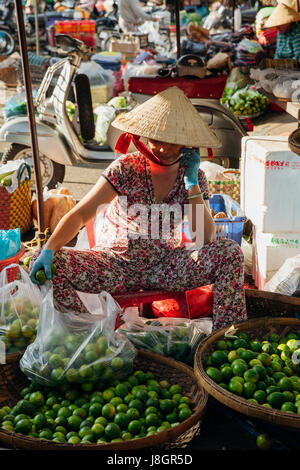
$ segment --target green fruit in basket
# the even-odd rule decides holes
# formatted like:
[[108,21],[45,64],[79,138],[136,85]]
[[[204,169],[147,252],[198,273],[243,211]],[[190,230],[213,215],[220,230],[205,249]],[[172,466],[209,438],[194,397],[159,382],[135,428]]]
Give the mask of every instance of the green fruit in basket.
[[25,435],[30,433],[32,430],[32,424],[30,419],[24,419],[22,420],[21,420],[16,423],[15,430],[18,433],[25,434]]
[[214,366],[219,367],[228,361],[228,353],[222,350],[217,350],[213,352],[211,356],[211,361]]
[[21,328],[19,323],[14,323],[10,325],[9,326],[7,330],[7,337],[12,340],[15,340],[19,338],[21,332]]
[[218,383],[221,383],[223,379],[221,372],[216,368],[212,367],[210,367],[206,369],[206,374],[214,381]]

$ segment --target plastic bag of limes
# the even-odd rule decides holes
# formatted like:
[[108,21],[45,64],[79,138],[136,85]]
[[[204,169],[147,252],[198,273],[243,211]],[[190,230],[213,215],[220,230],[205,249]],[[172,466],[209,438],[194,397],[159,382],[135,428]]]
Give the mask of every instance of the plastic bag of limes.
[[66,384],[83,384],[86,391],[93,388],[93,384],[101,382],[108,384],[113,380],[120,380],[132,372],[136,351],[132,344],[124,337],[115,333],[115,324],[117,316],[122,310],[109,293],[103,292],[97,296],[99,307],[96,314],[77,314],[70,312],[62,313],[56,310],[53,303],[53,287],[43,288],[44,298],[42,304],[38,331],[36,339],[27,349],[20,362],[21,370],[30,378],[44,385],[55,386]]
[[[6,354],[14,353],[26,349],[27,345],[33,342],[35,338],[37,330],[42,298],[40,291],[31,281],[25,270],[20,265],[10,265],[1,271],[0,278],[0,342],[5,345],[5,350]],[[12,269],[12,267],[17,267],[19,271],[17,280],[8,283],[7,269]]]
[[124,324],[116,331],[125,335],[136,347],[154,352],[174,359],[192,365],[195,351],[199,343],[206,335],[193,321],[187,319],[169,318],[157,319],[151,320],[140,317],[135,308],[128,308],[122,318]]

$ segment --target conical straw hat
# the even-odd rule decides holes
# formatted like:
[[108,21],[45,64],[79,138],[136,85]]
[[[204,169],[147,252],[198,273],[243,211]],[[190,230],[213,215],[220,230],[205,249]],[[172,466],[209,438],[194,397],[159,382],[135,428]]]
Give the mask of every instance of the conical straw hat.
[[153,97],[144,103],[138,106],[128,113],[119,115],[112,123],[113,126],[123,131],[143,137],[163,142],[191,147],[215,148],[219,148],[221,144],[218,138],[194,107],[191,102],[181,90],[177,87],[171,87]]
[[269,28],[287,24],[294,22],[300,21],[300,14],[292,8],[283,3],[279,3],[275,8],[265,24],[265,27]]

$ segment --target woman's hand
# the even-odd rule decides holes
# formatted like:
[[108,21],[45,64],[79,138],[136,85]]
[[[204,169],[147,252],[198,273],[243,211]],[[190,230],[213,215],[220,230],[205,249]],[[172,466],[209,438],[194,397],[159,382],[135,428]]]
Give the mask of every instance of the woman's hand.
[[31,268],[30,277],[31,281],[36,284],[41,284],[36,280],[35,276],[36,272],[42,269],[43,270],[45,271],[46,278],[50,280],[52,279],[51,266],[53,262],[54,254],[53,250],[47,249],[43,249]]
[[183,156],[180,162],[180,166],[187,164],[186,171],[184,177],[184,183],[187,190],[194,186],[198,184],[198,173],[200,162],[200,154],[199,149],[187,148],[180,149]]

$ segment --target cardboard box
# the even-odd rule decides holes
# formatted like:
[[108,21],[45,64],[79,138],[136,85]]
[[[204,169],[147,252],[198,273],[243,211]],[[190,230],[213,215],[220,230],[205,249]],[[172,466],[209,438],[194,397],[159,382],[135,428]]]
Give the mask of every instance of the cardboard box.
[[115,40],[117,41],[111,41],[111,51],[114,52],[130,53],[134,53],[138,51],[139,49],[139,45],[138,41],[121,41]]

